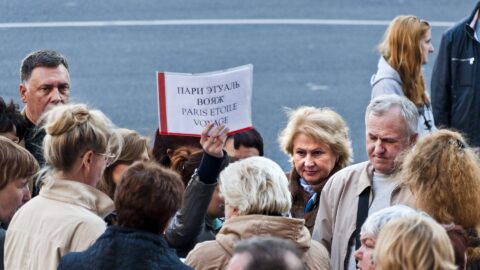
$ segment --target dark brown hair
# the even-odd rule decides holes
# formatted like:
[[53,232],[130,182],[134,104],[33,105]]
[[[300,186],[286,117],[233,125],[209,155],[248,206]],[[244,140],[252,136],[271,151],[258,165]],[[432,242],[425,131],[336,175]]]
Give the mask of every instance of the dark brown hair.
[[183,146],[201,149],[200,141],[200,137],[186,136],[164,135],[159,133],[158,128],[155,134],[154,145],[152,150],[152,154],[155,160],[166,167],[171,167],[171,162],[170,158],[167,153],[167,150],[170,149],[173,151]]
[[184,187],[179,175],[171,170],[163,167],[154,162],[139,161],[133,164],[126,172],[123,176],[115,197],[115,204],[118,214],[118,224],[122,226],[154,233],[159,234],[166,228],[170,219],[181,206],[184,191]]

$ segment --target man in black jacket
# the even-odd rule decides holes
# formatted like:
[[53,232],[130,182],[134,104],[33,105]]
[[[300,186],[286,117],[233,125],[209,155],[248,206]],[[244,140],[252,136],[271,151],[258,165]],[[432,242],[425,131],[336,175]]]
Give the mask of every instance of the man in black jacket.
[[480,42],[480,23],[478,23],[480,3],[479,1],[469,17],[464,19],[444,33],[436,61],[434,66],[431,85],[432,89],[432,99],[434,118],[438,127],[452,128],[463,132],[468,138],[473,147],[480,147]]
[[45,162],[43,155],[42,145],[45,134],[44,130],[38,130],[38,120],[43,113],[52,107],[58,105],[68,103],[70,91],[70,79],[67,61],[64,56],[55,51],[47,50],[39,50],[31,53],[25,57],[21,64],[20,73],[20,81],[19,90],[21,99],[25,105],[23,113],[26,121],[26,126],[17,132],[23,140],[26,148],[35,158],[39,163],[42,167]]

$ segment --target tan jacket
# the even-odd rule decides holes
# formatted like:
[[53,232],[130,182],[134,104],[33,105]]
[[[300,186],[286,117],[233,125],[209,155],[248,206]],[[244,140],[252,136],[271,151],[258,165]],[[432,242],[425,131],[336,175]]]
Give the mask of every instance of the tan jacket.
[[65,180],[49,179],[42,188],[39,195],[20,208],[12,220],[7,231],[5,243],[5,269],[17,270],[40,269],[44,270],[56,269],[62,255],[72,251],[82,251],[88,248],[107,228],[103,218],[113,210],[113,201],[105,194],[95,188],[78,182]]
[[282,217],[259,215],[248,215],[244,216],[234,217],[226,221],[219,233],[214,241],[209,241],[197,244],[195,248],[189,253],[186,259],[186,263],[197,270],[218,269],[224,269],[227,265],[234,252],[234,246],[237,241],[254,236],[261,235],[268,235],[291,240],[305,253],[303,259],[308,269],[330,269],[327,250],[319,243],[315,241],[311,241],[310,233],[304,225],[304,220]]
[[[356,223],[359,195],[363,190],[371,185],[373,177],[373,166],[367,161],[344,168],[332,176],[322,191],[320,198],[320,205],[316,220],[312,238],[320,242],[329,250],[331,259],[332,269],[343,269],[349,246],[349,242],[356,228]],[[414,198],[412,193],[406,188],[398,186],[393,191],[391,195],[391,205],[399,204],[403,204],[414,207]],[[372,203],[374,195],[371,190],[369,198],[369,206]]]

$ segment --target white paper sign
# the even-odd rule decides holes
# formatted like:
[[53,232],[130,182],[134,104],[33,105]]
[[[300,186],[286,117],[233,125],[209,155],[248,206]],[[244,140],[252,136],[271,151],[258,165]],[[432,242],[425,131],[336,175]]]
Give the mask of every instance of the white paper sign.
[[188,74],[164,72],[157,72],[159,123],[159,130],[161,134],[192,136],[200,136],[205,126],[212,122],[216,125],[225,124],[229,129],[231,134],[252,128],[251,111],[253,65],[250,64],[225,70],[198,74]]

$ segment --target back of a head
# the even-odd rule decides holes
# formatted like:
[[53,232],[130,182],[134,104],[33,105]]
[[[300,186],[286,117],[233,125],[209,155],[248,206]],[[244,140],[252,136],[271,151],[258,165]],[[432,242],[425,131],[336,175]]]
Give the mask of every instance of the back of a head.
[[254,148],[258,150],[259,154],[259,156],[263,156],[264,154],[264,144],[263,139],[260,133],[254,128],[248,130],[234,134],[233,136],[234,144],[234,148],[239,150],[240,146],[241,146],[249,148]]
[[194,149],[202,149],[200,142],[200,138],[191,136],[182,136],[168,135],[160,134],[158,129],[156,130],[152,154],[156,161],[166,167],[171,167],[171,161],[167,150],[170,150],[173,155],[175,150],[181,147],[188,147]]
[[421,215],[417,215],[393,220],[385,225],[381,231],[377,240],[374,253],[374,259],[376,263],[376,269],[383,270],[399,270],[406,269],[429,270],[451,270],[456,269],[454,262],[454,252],[448,236],[444,228],[431,218]]
[[0,190],[4,188],[9,182],[18,179],[30,179],[38,172],[39,166],[37,162],[33,156],[24,148],[15,143],[8,139],[0,136]]
[[0,97],[0,134],[4,133],[13,132],[18,132],[18,129],[24,125],[25,123],[24,117],[20,113],[18,105],[13,102],[13,100],[8,103],[5,102],[3,98]]
[[111,140],[110,147],[112,152],[113,150],[121,151],[115,162],[108,166],[105,170],[101,180],[98,184],[97,187],[112,198],[116,187],[113,174],[115,167],[119,164],[130,165],[136,161],[144,160],[148,160],[148,153],[147,138],[142,136],[136,131],[123,128],[118,128],[114,130],[121,138],[121,140]]
[[50,50],[38,50],[40,51],[35,51],[27,55],[22,61],[20,71],[20,79],[22,83],[28,81],[31,75],[34,68],[39,67],[44,67],[55,68],[63,64],[68,71],[69,67],[66,58],[60,53],[56,51]]
[[[104,153],[109,147],[111,138],[118,135],[114,132],[112,123],[103,113],[97,110],[90,110],[85,104],[70,104],[64,105],[56,106],[47,112],[41,117],[40,122],[46,133],[43,143],[44,155],[48,166],[55,170],[60,171],[67,172],[71,169],[77,158],[87,150],[92,150],[98,153]],[[117,151],[114,155],[119,156]],[[116,150],[120,152],[121,148]]]
[[118,225],[126,227],[146,231],[157,234],[163,233],[169,221],[181,206],[184,191],[184,187],[179,175],[173,171],[163,167],[152,161],[140,161],[133,164],[125,173],[115,195],[115,205],[118,215]]
[[187,147],[181,147],[175,150],[171,158],[171,166],[170,168],[179,173],[185,186],[187,185],[191,178],[196,168],[198,168],[200,164],[203,154],[203,150],[198,150]]
[[476,228],[480,223],[480,198],[477,194],[480,194],[480,168],[478,158],[466,143],[464,138],[459,133],[447,130],[439,130],[420,138],[415,147],[405,158],[402,168],[402,179],[415,192],[417,208],[427,213],[439,222],[445,224],[455,223],[466,228]]
[[249,260],[242,269],[244,270],[302,270],[306,269],[302,260],[302,253],[294,243],[288,240],[272,237],[254,237],[245,239],[238,242],[235,247],[235,254],[246,253]]
[[271,160],[264,157],[251,157],[230,164],[220,173],[220,192],[225,199],[225,203],[237,209],[239,215],[259,214],[268,215],[282,215],[288,213],[291,207],[291,194],[288,188],[288,181],[283,171],[280,166]]

